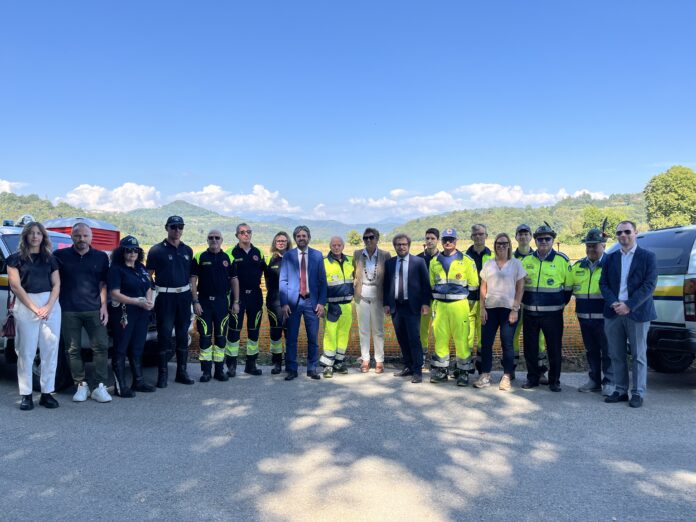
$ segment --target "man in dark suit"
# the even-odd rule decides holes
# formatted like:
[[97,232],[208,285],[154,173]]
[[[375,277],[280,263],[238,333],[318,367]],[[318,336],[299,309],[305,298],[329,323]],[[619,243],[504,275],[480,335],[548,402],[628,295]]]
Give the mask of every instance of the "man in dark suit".
[[605,332],[608,340],[615,390],[611,395],[605,398],[606,403],[628,402],[628,391],[629,379],[626,352],[627,340],[630,345],[632,361],[633,384],[629,406],[636,408],[641,406],[646,391],[647,373],[647,337],[650,321],[657,318],[652,296],[657,283],[657,267],[655,254],[636,245],[636,225],[630,221],[623,221],[617,225],[616,234],[621,248],[606,256],[600,280],[600,288],[605,301],[603,314],[605,318]]
[[384,310],[386,314],[391,316],[404,361],[404,369],[394,375],[404,377],[411,376],[411,383],[422,383],[423,348],[420,337],[420,316],[430,313],[431,292],[427,266],[423,259],[409,254],[411,239],[407,234],[396,234],[392,242],[398,256],[387,259],[385,266],[385,276],[383,282]]
[[285,254],[281,265],[279,279],[279,290],[283,319],[286,323],[286,375],[285,380],[290,381],[297,377],[297,344],[301,317],[303,317],[308,340],[307,375],[313,379],[321,379],[317,372],[318,354],[318,340],[319,318],[323,316],[327,298],[327,283],[322,253],[317,250],[308,247],[311,236],[308,227],[302,225],[295,228],[293,235],[297,247]]

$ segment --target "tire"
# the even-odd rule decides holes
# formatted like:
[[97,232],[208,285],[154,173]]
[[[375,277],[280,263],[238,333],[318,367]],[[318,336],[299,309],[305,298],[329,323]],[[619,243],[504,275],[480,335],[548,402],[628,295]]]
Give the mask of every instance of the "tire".
[[[62,339],[60,340],[57,360],[57,364],[55,380],[55,392],[61,391],[73,385],[73,381],[66,353]],[[40,370],[41,360],[38,351],[32,367],[33,387],[34,391],[41,392],[40,379],[41,368]]]
[[666,351],[648,350],[647,355],[648,366],[658,372],[672,374],[683,372],[689,368],[693,362],[696,355],[691,353],[683,352]]

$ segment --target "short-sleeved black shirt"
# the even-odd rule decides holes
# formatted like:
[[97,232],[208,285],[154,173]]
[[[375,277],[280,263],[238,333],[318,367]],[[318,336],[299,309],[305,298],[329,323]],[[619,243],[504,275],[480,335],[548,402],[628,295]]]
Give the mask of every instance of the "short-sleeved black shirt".
[[439,253],[439,251],[433,256],[432,256],[426,251],[424,251],[418,254],[417,255],[417,256],[423,258],[425,261],[428,268],[432,259],[436,257]]
[[107,253],[91,248],[84,255],[80,255],[73,246],[55,251],[54,254],[59,263],[61,280],[60,303],[62,311],[69,312],[83,312],[99,310],[101,306],[100,291],[100,283],[106,283],[109,262]]
[[266,295],[266,306],[280,306],[279,283],[279,276],[281,263],[283,258],[278,254],[276,252],[270,260],[265,271]]
[[190,281],[191,262],[193,257],[193,250],[182,242],[176,247],[166,240],[152,246],[147,255],[146,269],[155,271],[155,284],[161,287],[176,288],[188,285]]
[[262,275],[267,267],[264,255],[260,251],[259,249],[252,245],[248,253],[243,250],[238,244],[232,250],[227,252],[236,268],[237,276],[239,281],[240,293],[249,290],[256,290],[260,291],[261,279]]
[[52,288],[51,276],[54,271],[59,270],[59,264],[55,257],[51,255],[48,260],[43,260],[40,254],[30,254],[31,260],[23,260],[18,252],[9,256],[7,260],[7,265],[18,269],[20,275],[21,285],[26,292],[31,294],[36,293],[50,292]]
[[114,263],[109,269],[107,278],[108,282],[107,284],[109,292],[114,289],[119,289],[122,294],[128,297],[137,298],[147,296],[147,292],[152,286],[152,282],[148,273],[142,263],[136,263],[134,267]]
[[219,297],[226,296],[229,292],[231,287],[230,280],[236,276],[236,267],[231,261],[227,253],[222,251],[215,253],[206,250],[195,255],[191,266],[191,274],[198,277],[197,286],[199,297]]

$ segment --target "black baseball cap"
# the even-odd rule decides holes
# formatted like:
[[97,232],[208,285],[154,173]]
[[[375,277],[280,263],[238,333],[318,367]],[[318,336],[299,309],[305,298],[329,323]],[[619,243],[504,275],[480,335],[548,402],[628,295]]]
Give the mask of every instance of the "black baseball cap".
[[184,225],[184,221],[182,217],[174,215],[173,216],[169,216],[166,222],[165,226],[174,225]]
[[531,229],[528,225],[524,224],[521,224],[517,226],[516,230],[516,234],[525,231],[530,233],[531,235]]

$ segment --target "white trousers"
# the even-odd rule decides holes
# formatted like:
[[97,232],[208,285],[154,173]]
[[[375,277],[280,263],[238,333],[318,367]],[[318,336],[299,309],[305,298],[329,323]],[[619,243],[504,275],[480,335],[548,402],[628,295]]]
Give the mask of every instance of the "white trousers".
[[370,340],[371,334],[374,347],[374,357],[376,362],[380,363],[384,362],[384,311],[382,302],[375,298],[362,298],[357,305],[357,312],[362,361],[370,361]]
[[[16,328],[15,348],[18,358],[17,367],[19,390],[20,395],[30,395],[33,390],[33,364],[38,347],[41,359],[41,375],[40,380],[42,393],[51,393],[55,391],[55,379],[56,373],[61,321],[61,309],[57,300],[47,320],[41,319],[17,299],[14,308]],[[39,307],[45,306],[48,301],[50,292],[27,295]]]

